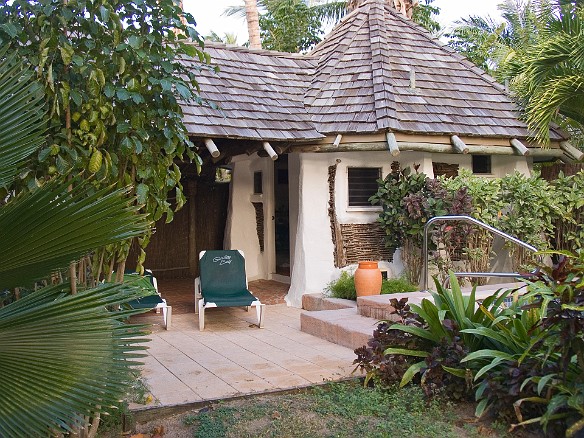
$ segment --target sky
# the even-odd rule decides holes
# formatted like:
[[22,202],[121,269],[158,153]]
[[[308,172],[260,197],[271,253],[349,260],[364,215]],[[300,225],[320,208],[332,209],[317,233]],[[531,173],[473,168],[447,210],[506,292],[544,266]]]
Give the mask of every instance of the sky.
[[[197,23],[197,30],[204,36],[213,31],[222,37],[224,33],[234,33],[238,36],[237,43],[242,44],[248,40],[247,29],[244,19],[239,17],[228,17],[221,15],[228,6],[242,5],[244,0],[183,0],[185,10],[193,15]],[[443,26],[447,27],[456,20],[473,15],[485,16],[489,15],[494,18],[500,17],[496,7],[502,0],[434,0],[433,5],[442,8],[438,20]]]

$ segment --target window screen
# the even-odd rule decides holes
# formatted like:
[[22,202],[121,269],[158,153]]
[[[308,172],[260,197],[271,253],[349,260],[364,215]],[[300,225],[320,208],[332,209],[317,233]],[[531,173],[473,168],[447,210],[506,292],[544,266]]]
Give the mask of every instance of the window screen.
[[372,205],[368,199],[377,192],[378,188],[377,180],[381,178],[381,168],[365,168],[349,167],[348,172],[349,202],[349,207],[360,207],[365,206],[369,207]]
[[472,155],[472,170],[474,174],[492,174],[491,163],[491,156],[487,155]]

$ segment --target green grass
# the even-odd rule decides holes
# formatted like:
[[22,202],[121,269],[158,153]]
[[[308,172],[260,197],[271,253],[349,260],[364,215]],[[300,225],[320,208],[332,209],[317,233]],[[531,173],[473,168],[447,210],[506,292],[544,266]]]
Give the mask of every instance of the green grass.
[[[345,271],[343,271],[338,279],[328,284],[327,289],[331,297],[345,299],[356,300],[356,293],[354,280],[354,276],[350,275]],[[383,279],[381,294],[388,294],[408,292],[413,292],[418,290],[418,287],[410,283],[405,278],[402,277],[398,278]]]
[[[183,424],[191,426],[194,437],[216,438],[275,437],[384,437],[435,437],[454,438],[479,436],[479,426],[471,423],[459,427],[460,417],[457,407],[444,401],[436,400],[427,403],[420,388],[414,387],[384,389],[380,388],[365,388],[357,381],[338,383],[333,383],[304,392],[293,394],[259,396],[253,398],[220,403],[205,412],[190,414],[183,417]],[[495,430],[491,437],[502,436]]]

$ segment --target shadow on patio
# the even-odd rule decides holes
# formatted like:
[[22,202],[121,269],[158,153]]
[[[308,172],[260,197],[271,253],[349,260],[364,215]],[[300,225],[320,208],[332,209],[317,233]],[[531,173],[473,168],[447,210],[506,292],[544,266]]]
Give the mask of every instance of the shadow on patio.
[[246,312],[244,308],[223,308],[206,310],[206,331],[200,332],[198,328],[198,317],[193,312],[194,304],[192,280],[162,280],[160,287],[161,293],[173,307],[173,322],[169,332],[161,327],[162,317],[151,312],[135,318],[135,322],[153,323],[151,341],[142,374],[154,399],[149,405],[132,405],[134,411],[162,407],[190,404],[262,392],[290,389],[307,386],[327,380],[337,380],[350,376],[354,354],[352,350],[326,341],[300,331],[300,314],[304,311],[283,304],[287,286],[274,282],[251,282],[250,287],[262,302],[273,303],[266,308],[264,330],[255,326],[255,311]]

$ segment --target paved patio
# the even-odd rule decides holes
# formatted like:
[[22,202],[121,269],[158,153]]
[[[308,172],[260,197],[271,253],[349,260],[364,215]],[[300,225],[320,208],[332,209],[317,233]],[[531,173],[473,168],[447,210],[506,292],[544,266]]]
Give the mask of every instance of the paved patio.
[[142,373],[154,399],[148,406],[135,405],[134,409],[179,405],[276,390],[292,389],[330,380],[342,379],[351,375],[355,356],[352,350],[326,341],[300,331],[300,315],[303,310],[280,304],[267,306],[265,312],[265,329],[260,329],[254,325],[256,318],[255,309],[248,312],[241,308],[210,309],[206,311],[206,329],[201,333],[198,328],[198,317],[192,313],[173,315],[172,330],[166,331],[161,326],[162,316],[151,314],[139,318],[140,322],[148,321],[154,323],[148,353]]

